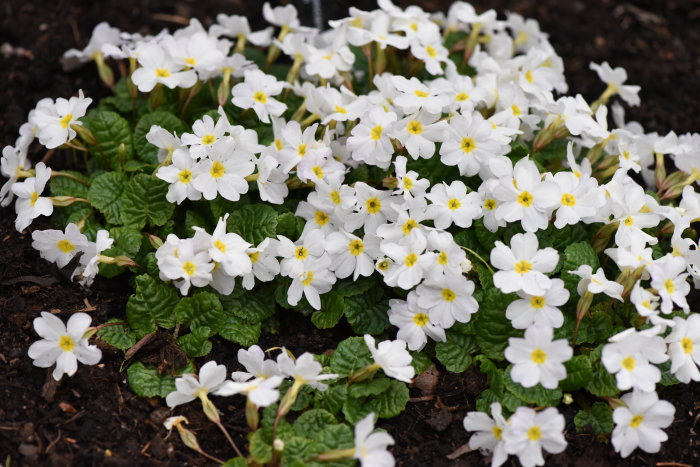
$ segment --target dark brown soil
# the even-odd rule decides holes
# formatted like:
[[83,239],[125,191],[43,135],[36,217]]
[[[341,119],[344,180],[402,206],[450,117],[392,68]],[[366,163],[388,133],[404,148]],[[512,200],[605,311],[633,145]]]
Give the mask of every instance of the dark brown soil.
[[[97,323],[122,315],[129,289],[125,280],[97,280],[91,290],[84,290],[39,257],[31,247],[31,234],[18,234],[13,227],[14,212],[7,208],[0,211],[0,461],[10,458],[11,465],[205,465],[174,437],[166,440],[162,422],[170,413],[162,401],[137,398],[129,389],[120,370],[124,354],[105,347],[101,365],[85,367],[53,388],[45,370],[34,367],[25,352],[36,338],[30,321],[45,309],[65,318],[77,311],[88,311]],[[565,63],[570,89],[592,99],[604,89],[588,66],[590,60],[627,68],[631,83],[642,85],[642,106],[628,113],[649,130],[687,132],[700,128],[700,48],[700,2],[689,0],[618,2],[611,0],[568,1],[546,0],[476,0],[477,9],[508,9],[538,19]],[[254,24],[261,22],[260,3],[241,0],[134,0],[74,1],[4,0],[0,6],[0,44],[10,44],[15,51],[0,57],[0,144],[12,144],[26,115],[40,98],[73,95],[79,87],[95,99],[106,94],[91,66],[64,74],[57,60],[66,48],[85,45],[93,26],[103,19],[127,31],[155,32],[164,27],[176,28],[180,19],[195,16],[208,25],[218,12],[247,14]],[[414,387],[406,413],[380,424],[398,440],[393,451],[400,465],[489,465],[476,451],[450,461],[446,456],[469,440],[460,423],[466,412],[474,409],[474,398],[485,386],[484,378],[475,370],[456,375],[441,371],[433,400]],[[650,455],[637,451],[622,462],[609,445],[595,441],[591,435],[576,434],[572,424],[573,411],[566,412],[569,447],[565,453],[547,458],[552,465],[595,466],[620,465],[700,465],[700,441],[695,430],[700,411],[698,384],[661,389],[661,396],[676,405],[676,421],[667,431],[669,439],[658,454]],[[284,333],[263,336],[263,345],[285,345],[295,351],[323,352],[335,346],[343,330],[323,334],[291,312],[278,317]],[[221,435],[205,421],[194,403],[177,411],[187,416],[205,450],[225,458],[228,454]],[[243,445],[244,417],[240,401],[217,399],[227,424],[239,445]],[[218,341],[212,357],[232,368],[237,347]],[[349,4],[365,9],[373,8],[372,0],[322,2],[333,7],[336,15],[343,14]],[[142,358],[163,359],[166,340],[157,340],[139,353]],[[420,2],[428,10],[447,9],[449,0],[427,0]],[[36,223],[32,228],[47,228],[46,223]]]

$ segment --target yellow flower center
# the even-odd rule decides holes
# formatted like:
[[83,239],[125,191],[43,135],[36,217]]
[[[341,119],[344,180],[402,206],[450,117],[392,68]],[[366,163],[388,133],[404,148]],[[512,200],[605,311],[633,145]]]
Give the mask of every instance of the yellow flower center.
[[456,298],[456,293],[450,289],[448,288],[444,288],[441,293],[442,297],[445,301],[450,302],[454,301]]
[[195,264],[189,261],[186,261],[182,266],[183,271],[188,275],[191,276],[195,274],[196,268]]
[[455,100],[458,102],[460,102],[467,101],[469,98],[469,94],[468,94],[464,92],[460,92],[455,96]]
[[533,74],[531,70],[527,70],[525,74],[525,77],[528,83],[532,84],[534,82],[534,78]]
[[520,205],[527,207],[531,206],[534,200],[534,199],[533,195],[529,192],[527,191],[523,191],[518,195],[517,200]]
[[420,327],[422,327],[428,324],[429,322],[429,317],[424,313],[418,313],[414,315],[413,320],[416,325]]
[[681,341],[681,346],[685,354],[689,354],[693,352],[694,348],[693,340],[688,337],[684,337]]
[[634,221],[633,217],[629,216],[627,216],[624,220],[623,222],[625,226],[629,227],[633,225],[634,225]]
[[73,119],[73,118],[72,114],[69,113],[60,119],[60,126],[63,128],[67,128],[70,124],[70,123]]
[[631,356],[627,356],[629,357],[625,357],[622,361],[621,364],[623,368],[629,371],[631,371],[635,368],[636,364],[636,363],[635,359]]
[[416,135],[420,135],[423,131],[423,126],[421,122],[414,120],[408,123],[407,127],[407,131],[412,134]]
[[75,250],[75,246],[70,242],[67,240],[63,239],[63,240],[58,241],[56,246],[62,253],[67,254],[74,250]]
[[248,253],[248,255],[252,263],[256,263],[259,259],[260,255],[260,252],[251,252],[253,253]]
[[629,421],[629,426],[633,428],[638,428],[641,424],[645,418],[641,415],[636,415]]
[[336,190],[335,190],[331,192],[329,196],[331,200],[334,204],[340,204],[341,202],[341,197],[340,193]]
[[425,98],[429,96],[429,93],[421,90],[415,90],[414,93],[414,95],[421,98]]
[[312,169],[312,171],[317,178],[322,179],[324,175],[324,173],[323,169],[319,166],[313,166]]
[[348,245],[348,248],[351,255],[356,256],[360,255],[364,250],[364,245],[362,241],[358,239],[354,239],[356,240],[352,240]]
[[539,348],[536,348],[531,354],[531,359],[534,363],[539,365],[543,364],[547,360],[547,356],[546,352]]
[[674,282],[670,279],[667,279],[664,283],[664,288],[668,294],[673,294],[675,290],[675,286]]
[[213,244],[214,246],[223,253],[224,253],[227,251],[227,247],[225,243],[218,239],[213,242]]
[[279,139],[275,139],[274,142],[275,146],[277,150],[277,151],[281,151],[283,148],[283,144],[281,140]]
[[512,114],[515,116],[518,116],[522,114],[522,111],[518,105],[514,104],[511,107]]
[[179,172],[178,177],[179,181],[184,184],[187,184],[191,182],[192,178],[192,173],[191,171],[187,169],[183,169],[183,170]]
[[384,259],[386,260],[379,261],[376,265],[377,269],[381,271],[385,271],[389,268],[390,264],[388,260]]
[[371,197],[373,198],[369,198],[366,202],[366,206],[367,210],[370,214],[374,214],[378,213],[381,209],[382,205],[381,201],[377,198],[375,197]]
[[530,301],[530,305],[532,308],[539,309],[543,308],[545,304],[545,298],[542,296],[533,296]]
[[190,66],[195,66],[196,64],[196,59],[195,59],[191,57],[187,57],[182,60]]
[[213,178],[217,179],[222,177],[225,173],[225,169],[224,165],[220,162],[219,161],[215,161],[212,165],[210,170],[210,174]]
[[303,278],[302,283],[304,286],[308,286],[313,282],[314,278],[314,275],[312,271],[307,272],[303,274],[304,280]]
[[425,49],[427,54],[430,58],[435,58],[437,55],[437,50],[432,46],[428,45]]
[[461,140],[460,146],[463,152],[468,154],[472,152],[476,147],[475,141],[471,138],[470,137],[466,137]]
[[30,206],[32,206],[33,207],[36,203],[39,197],[39,194],[36,192],[32,192],[29,199],[30,199]]
[[156,77],[161,78],[167,78],[171,76],[171,74],[169,70],[162,68],[157,68],[155,71]]
[[307,145],[305,144],[300,144],[297,149],[297,153],[302,157],[303,157],[306,155],[307,149]]
[[308,251],[303,245],[301,246],[296,246],[294,255],[296,259],[301,260],[305,260],[308,256]]
[[58,345],[64,352],[69,352],[73,350],[75,346],[75,342],[71,337],[67,335],[64,335],[59,338]]
[[448,209],[452,210],[456,210],[460,208],[461,206],[461,202],[456,198],[451,198],[453,199],[448,200],[447,205]]
[[325,212],[318,210],[317,210],[314,217],[315,222],[320,226],[324,226],[324,225],[328,224],[329,220],[330,220],[329,216]]
[[413,229],[417,227],[418,223],[413,219],[409,219],[403,224],[402,229],[402,231],[404,235],[409,235]]
[[484,207],[488,210],[490,211],[494,210],[497,206],[497,202],[493,199],[486,199],[484,203]]
[[343,107],[336,105],[335,105],[334,109],[336,113],[347,114],[347,109]]
[[415,253],[411,253],[405,257],[404,264],[407,267],[413,267],[417,264],[418,260],[418,256]]
[[502,435],[503,429],[500,427],[496,425],[494,425],[492,429],[492,432],[493,436],[499,440],[502,440]]
[[447,264],[449,259],[447,254],[445,251],[441,251],[438,255],[437,257],[437,261],[440,265],[444,265]]
[[266,104],[266,103],[268,99],[267,95],[263,92],[262,91],[258,91],[253,94],[253,100],[261,104]]
[[562,205],[570,207],[574,206],[576,203],[576,199],[572,194],[566,193],[562,195],[561,202]]
[[516,273],[523,274],[528,273],[532,268],[532,264],[526,260],[522,260],[516,263],[514,268]]
[[370,137],[374,140],[376,141],[382,138],[383,128],[381,125],[376,125],[378,126],[373,127],[370,132]]
[[412,188],[414,184],[413,180],[409,177],[404,177],[403,180],[403,185],[404,189],[408,191],[408,190],[412,189]]
[[537,426],[533,426],[528,429],[527,434],[528,439],[532,441],[537,441],[542,438],[542,434],[540,428]]
[[216,137],[212,134],[205,134],[201,139],[202,144],[205,145],[210,145],[216,142]]

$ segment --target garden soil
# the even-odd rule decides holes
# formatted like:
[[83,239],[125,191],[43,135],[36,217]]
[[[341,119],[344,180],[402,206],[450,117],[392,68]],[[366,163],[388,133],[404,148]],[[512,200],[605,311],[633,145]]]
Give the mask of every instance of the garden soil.
[[[103,362],[93,367],[81,366],[76,375],[55,384],[47,371],[33,366],[26,350],[37,337],[32,328],[32,319],[47,310],[65,319],[76,311],[88,312],[97,323],[122,315],[130,290],[126,279],[98,280],[89,291],[71,282],[69,274],[42,260],[31,247],[31,230],[48,228],[47,221],[37,221],[22,235],[13,226],[14,212],[0,208],[0,462],[7,465],[76,466],[206,465],[205,460],[183,446],[176,436],[168,437],[161,423],[170,413],[162,400],[137,398],[126,385],[123,353],[102,345]],[[698,131],[700,125],[700,2],[695,0],[617,2],[610,0],[497,0],[473,2],[481,12],[490,7],[502,12],[508,9],[538,20],[565,64],[570,90],[593,100],[604,88],[587,66],[591,60],[627,68],[630,83],[642,85],[642,106],[628,110],[628,118],[640,121],[648,131]],[[12,144],[27,113],[41,97],[68,97],[80,89],[94,99],[107,95],[91,65],[69,73],[62,72],[58,59],[68,47],[84,47],[94,26],[103,19],[126,31],[147,33],[182,26],[187,17],[196,17],[208,26],[219,12],[248,15],[253,25],[261,25],[261,3],[242,0],[128,0],[78,1],[2,0],[0,8],[0,144]],[[485,378],[473,368],[458,376],[436,367],[413,386],[407,411],[395,418],[378,423],[397,439],[393,452],[400,466],[487,465],[491,460],[465,448],[469,435],[461,428],[464,415],[474,408],[475,396],[485,388]],[[660,388],[660,395],[676,406],[676,421],[666,430],[670,438],[656,455],[638,451],[621,461],[607,441],[597,442],[591,434],[576,433],[572,421],[575,410],[564,407],[568,448],[563,454],[545,457],[549,465],[594,466],[624,465],[681,466],[700,465],[700,425],[700,385]],[[286,346],[295,352],[326,352],[350,332],[342,327],[328,332],[314,329],[308,321],[290,312],[281,314],[262,338],[261,346]],[[221,458],[231,456],[220,433],[206,421],[194,403],[176,411],[187,416],[204,449]],[[165,334],[145,345],[136,357],[162,368],[177,367],[183,358]],[[226,424],[239,445],[245,445],[245,415],[239,399],[216,399]],[[349,5],[370,10],[374,1],[321,1],[322,13],[328,17],[343,15]],[[237,346],[218,340],[211,358],[233,368]],[[450,1],[429,0],[418,2],[429,11],[446,10]],[[310,25],[314,17],[307,0],[298,0]],[[52,167],[62,163],[54,158]]]

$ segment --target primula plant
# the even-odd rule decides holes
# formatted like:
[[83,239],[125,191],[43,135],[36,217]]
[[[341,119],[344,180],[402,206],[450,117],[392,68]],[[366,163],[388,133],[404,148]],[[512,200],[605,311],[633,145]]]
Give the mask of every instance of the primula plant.
[[[626,84],[626,72],[605,64],[590,64],[606,86],[596,102],[567,94],[562,61],[535,22],[510,13],[503,21],[492,10],[479,15],[468,3],[455,2],[446,14],[399,8],[386,0],[374,11],[355,10],[323,31],[301,26],[293,6],[262,8],[270,27],[253,33],[245,17],[220,15],[208,30],[195,20],[183,29],[151,36],[129,34],[100,23],[86,49],[65,52],[66,67],[92,61],[113,95],[95,102],[84,96],[40,100],[14,144],[2,150],[2,205],[15,204],[17,230],[28,229],[38,216],[48,216],[55,229],[31,231],[33,245],[46,260],[71,269],[73,278],[88,288],[98,274],[110,278],[126,273],[134,289],[122,317],[92,327],[88,315],[75,313],[66,324],[46,311],[33,321],[39,339],[28,350],[37,367],[52,367],[55,379],[76,373],[78,363],[97,364],[102,354],[90,341],[100,340],[126,352],[125,374],[135,394],[163,398],[174,414],[164,425],[178,432],[185,445],[213,461],[230,465],[341,465],[392,466],[391,434],[373,429],[377,420],[401,414],[409,399],[408,384],[433,362],[454,373],[474,367],[487,376],[488,384],[463,422],[472,447],[491,454],[493,467],[515,455],[523,466],[543,465],[546,454],[566,450],[565,428],[591,431],[625,457],[636,449],[657,453],[675,409],[656,395],[657,387],[700,380],[700,318],[690,310],[687,296],[700,279],[700,255],[693,223],[700,218],[700,197],[694,188],[700,173],[700,136],[647,133],[636,122],[626,122],[618,99],[637,106],[639,87]],[[346,321],[354,334],[323,355],[294,355],[285,348],[263,349],[256,344],[275,314],[296,314],[322,331]],[[196,403],[231,445],[230,458],[219,459],[203,449],[176,407]],[[130,358],[155,333],[166,334],[189,358],[182,368],[164,370]],[[216,407],[225,396],[244,407],[249,432],[244,445],[233,441]],[[235,371],[206,358],[221,338],[240,345]],[[561,404],[575,406],[573,424],[558,411]]]

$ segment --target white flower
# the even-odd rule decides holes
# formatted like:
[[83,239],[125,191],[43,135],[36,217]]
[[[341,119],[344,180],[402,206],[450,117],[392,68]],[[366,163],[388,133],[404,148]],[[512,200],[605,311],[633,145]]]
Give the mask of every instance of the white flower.
[[191,157],[197,159],[205,157],[207,153],[207,148],[213,145],[225,135],[230,125],[225,117],[220,117],[215,124],[212,117],[208,115],[204,115],[201,119],[195,121],[192,127],[194,134],[188,133],[182,133],[181,138],[182,144],[189,146],[189,153]]
[[101,257],[101,253],[112,246],[114,239],[110,238],[108,230],[98,230],[95,242],[88,242],[86,246],[82,249],[82,253],[79,266],[72,272],[71,279],[79,275],[79,282],[85,286],[90,286],[99,271],[98,267]]
[[332,265],[335,275],[340,279],[346,278],[352,274],[353,280],[357,280],[361,276],[366,277],[371,275],[374,271],[374,263],[373,259],[366,250],[366,246],[362,239],[352,234],[341,230],[330,234],[326,238],[326,249],[329,254],[333,255],[332,261]]
[[544,460],[542,454],[542,448],[551,453],[560,453],[565,450],[567,443],[563,434],[565,423],[564,417],[555,408],[551,407],[539,412],[527,407],[519,407],[509,420],[509,426],[503,433],[506,450],[509,454],[517,455],[521,464],[525,467],[544,465]]
[[601,359],[607,371],[616,375],[617,388],[624,390],[634,388],[644,391],[655,391],[655,384],[661,380],[661,371],[651,363],[663,363],[669,358],[666,352],[666,347],[663,338],[653,334],[659,330],[652,328],[638,333],[634,328],[630,328],[610,338],[610,343],[605,345],[602,350]]
[[184,374],[175,380],[176,390],[170,393],[166,397],[166,402],[169,408],[190,402],[196,398],[200,398],[204,401],[209,393],[216,391],[225,381],[227,371],[225,365],[219,365],[214,361],[209,361],[200,368],[199,375],[191,374]]
[[555,174],[552,179],[558,186],[561,194],[556,212],[556,219],[553,223],[557,229],[561,229],[566,225],[574,225],[582,221],[585,222],[598,214],[599,209],[606,204],[604,194],[599,188],[596,180],[591,177],[576,176],[573,172],[563,171]]
[[411,52],[416,58],[425,62],[426,69],[430,74],[435,75],[443,74],[441,63],[445,63],[449,61],[448,55],[448,51],[440,42],[435,42],[425,45],[420,45],[414,42],[411,48]]
[[550,247],[538,251],[538,240],[534,233],[515,234],[511,240],[511,248],[499,241],[495,241],[495,246],[491,253],[490,261],[498,270],[493,276],[494,284],[505,293],[521,291],[531,295],[543,295],[551,286],[551,280],[544,274],[553,271],[559,261],[559,256],[556,250]]
[[327,385],[321,381],[338,378],[338,374],[321,374],[323,367],[319,362],[315,360],[313,355],[307,352],[303,354],[294,361],[288,354],[284,347],[277,358],[277,363],[281,373],[296,380],[303,384],[307,384],[316,389],[321,390],[327,389]]
[[637,446],[646,452],[655,453],[659,451],[661,443],[667,440],[668,436],[661,429],[670,426],[674,419],[675,409],[671,403],[658,399],[657,393],[653,391],[647,392],[635,390],[622,396],[622,401],[627,405],[616,408],[613,413],[613,419],[616,424],[612,434],[612,443],[615,449],[625,459]]
[[638,95],[641,88],[636,85],[627,85],[623,84],[627,79],[627,74],[625,69],[621,67],[612,68],[606,61],[601,64],[590,62],[590,69],[596,71],[600,79],[612,90],[622,98],[625,102],[631,106],[636,106],[640,104],[640,99]]
[[394,439],[388,433],[381,431],[374,432],[374,419],[375,415],[372,411],[355,425],[354,436],[355,451],[353,458],[358,459],[363,467],[390,467],[394,465],[395,461],[393,455],[388,451],[387,446],[394,444]]
[[111,26],[106,22],[100,22],[93,30],[89,42],[85,48],[81,50],[75,49],[70,49],[65,52],[60,60],[63,67],[64,71],[70,71],[76,68],[82,63],[94,60],[97,55],[102,53],[102,49],[104,45],[117,45],[121,43],[120,34],[120,30]]
[[246,371],[234,371],[232,374],[232,379],[239,382],[246,381],[253,378],[263,379],[275,376],[280,376],[281,374],[276,362],[271,359],[266,359],[264,351],[257,345],[253,345],[247,349],[239,349],[237,355],[238,362],[245,367]]
[[35,330],[43,339],[32,344],[28,350],[28,355],[34,360],[33,365],[46,369],[55,363],[56,367],[52,374],[55,380],[60,380],[64,373],[71,377],[77,370],[77,361],[91,366],[97,364],[101,358],[101,351],[94,345],[89,345],[88,340],[85,335],[91,325],[91,317],[85,313],[80,312],[72,315],[67,322],[67,326],[57,317],[47,312],[41,312],[41,317],[34,318],[33,325]]
[[204,31],[198,31],[193,34],[174,36],[169,35],[164,37],[162,45],[176,64],[186,68],[193,68],[197,73],[200,80],[205,81],[221,74],[221,69],[230,47],[230,42],[226,40],[218,40]]
[[290,305],[296,305],[300,300],[303,294],[307,299],[310,305],[317,310],[321,309],[320,295],[331,290],[332,284],[336,282],[336,277],[330,270],[331,261],[329,256],[326,255],[319,258],[310,258],[303,262],[303,269],[297,273],[292,273],[292,282],[289,288],[287,298]]
[[430,193],[425,197],[432,202],[427,209],[427,217],[434,220],[435,227],[439,229],[448,229],[453,223],[459,227],[466,228],[471,226],[473,220],[478,218],[482,215],[481,198],[478,193],[474,192],[467,193],[467,187],[461,180],[455,180],[449,186],[445,183],[437,184],[432,187]]
[[[245,241],[240,235],[230,232],[226,232],[229,214],[227,212],[222,219],[220,217],[214,231],[208,239],[210,241],[209,254],[212,260],[221,264],[228,275],[235,276],[240,276],[252,272],[252,263],[246,251],[251,247],[251,244]],[[198,233],[203,231],[199,230]]]
[[412,235],[400,243],[395,243],[383,242],[381,245],[381,251],[394,261],[398,267],[393,269],[384,276],[384,280],[388,285],[400,287],[405,290],[409,290],[422,281],[431,266],[433,253],[424,253],[427,243],[425,235],[416,229],[414,229],[415,235]]
[[670,313],[673,308],[673,303],[679,306],[687,313],[689,312],[689,306],[687,302],[686,297],[690,291],[690,285],[687,281],[689,274],[685,272],[687,265],[685,259],[679,256],[667,255],[653,262],[647,269],[651,277],[651,287],[655,288],[661,300],[661,304],[660,308],[663,313]]
[[146,140],[151,144],[159,148],[157,155],[157,159],[159,163],[164,161],[166,158],[171,157],[176,149],[186,149],[179,137],[176,134],[172,133],[157,125],[152,125],[146,136]]
[[407,114],[412,114],[422,110],[432,114],[441,114],[443,107],[449,105],[449,98],[435,87],[430,87],[423,83],[414,76],[409,79],[398,75],[391,78],[394,85],[400,93],[394,100],[394,104],[401,109]]
[[435,153],[436,146],[435,143],[443,141],[446,126],[445,122],[438,122],[440,115],[422,111],[415,114],[410,115],[397,122],[394,126],[391,136],[399,140],[413,159],[424,158],[431,158]]
[[193,178],[192,183],[193,187],[200,191],[205,199],[212,200],[219,194],[224,198],[230,201],[239,201],[240,195],[248,192],[249,187],[245,177],[253,173],[255,166],[251,159],[251,154],[243,151],[236,150],[234,141],[226,139],[216,143],[207,150],[207,158],[201,160],[193,168]]
[[300,23],[298,19],[298,14],[296,8],[292,5],[277,6],[273,8],[270,6],[269,2],[265,2],[263,6],[263,15],[266,21],[270,23],[284,28],[295,29],[299,27]]
[[197,80],[197,76],[195,71],[191,69],[185,71],[183,66],[176,64],[161,45],[155,42],[151,42],[140,50],[137,56],[138,61],[141,66],[132,73],[131,78],[133,82],[141,92],[148,92],[152,91],[156,84],[163,84],[172,90],[176,87],[189,88],[193,86]]
[[192,183],[194,166],[195,162],[186,149],[176,148],[172,154],[172,164],[159,168],[156,173],[156,177],[170,184],[165,198],[170,202],[180,204],[186,199],[195,200],[200,200],[202,195],[200,191],[196,189]]
[[348,215],[345,221],[344,229],[350,233],[362,227],[367,234],[375,234],[379,226],[384,224],[389,220],[396,220],[396,211],[390,207],[391,191],[387,190],[378,190],[371,187],[363,182],[356,182],[355,187],[356,199],[355,212]]
[[39,250],[41,257],[51,262],[55,262],[60,269],[68,264],[75,255],[87,247],[88,243],[87,237],[81,233],[79,228],[73,223],[69,223],[65,229],[65,233],[59,230],[52,230],[36,231],[32,232],[32,247]]
[[506,310],[506,316],[511,322],[512,326],[516,329],[526,329],[532,325],[547,326],[554,328],[558,328],[562,326],[564,321],[564,317],[561,311],[556,307],[563,306],[568,301],[570,294],[564,286],[564,282],[560,279],[556,278],[551,280],[551,287],[542,295],[531,295],[518,290],[517,294],[521,297],[509,304]]
[[403,382],[410,383],[415,375],[415,368],[411,365],[412,357],[406,349],[407,343],[401,339],[381,341],[375,348],[375,338],[368,334],[364,334],[364,338],[365,342],[369,349],[376,364],[380,366],[386,375]]
[[59,98],[52,104],[37,107],[34,119],[36,123],[39,141],[49,149],[58,147],[76,137],[76,131],[70,127],[73,125],[83,125],[78,119],[82,117],[86,114],[87,107],[91,104],[92,99],[84,97],[81,89],[78,96],[69,99]]
[[445,328],[451,327],[456,321],[464,323],[469,322],[471,315],[478,311],[478,303],[472,296],[475,286],[473,282],[468,280],[463,275],[447,275],[439,280],[429,279],[420,284],[416,290],[418,306],[427,310],[430,320]]
[[283,380],[282,376],[271,376],[267,378],[257,378],[245,382],[225,381],[214,393],[214,395],[225,396],[230,396],[236,394],[245,394],[250,401],[259,407],[266,407],[276,402],[279,398],[279,390],[277,389]]
[[354,160],[377,166],[384,169],[389,167],[394,149],[389,135],[391,131],[396,123],[397,117],[396,113],[390,111],[386,112],[380,107],[374,107],[361,118],[359,123],[351,131],[351,135],[347,141],[347,146]]
[[16,183],[12,185],[11,190],[17,197],[15,208],[17,216],[15,223],[16,230],[20,232],[30,225],[34,218],[42,215],[47,216],[53,214],[53,204],[51,199],[40,196],[51,176],[51,169],[45,166],[44,162],[39,162],[36,166],[36,173],[35,177],[30,177],[21,182]]
[[[187,295],[190,285],[198,287],[205,287],[212,279],[212,270],[214,266],[206,250],[203,251],[196,248],[193,239],[179,240],[176,245],[177,256],[173,254],[158,259],[158,265],[160,272],[165,278],[176,281],[175,284],[179,289],[182,295]],[[167,242],[159,250],[167,248]]]
[[673,318],[674,326],[671,332],[664,340],[668,345],[668,353],[671,359],[671,371],[680,382],[687,383],[694,381],[700,381],[700,370],[697,369],[700,364],[700,314],[693,313],[686,319],[679,317]]
[[409,293],[406,301],[392,298],[389,302],[389,319],[390,323],[399,328],[396,338],[406,341],[410,350],[419,351],[426,345],[428,335],[434,340],[443,342],[447,340],[444,329],[435,323],[431,322],[430,318],[426,311],[418,306],[415,293]]
[[622,284],[612,281],[606,279],[603,269],[599,267],[595,274],[592,273],[592,266],[583,263],[578,269],[570,271],[568,273],[582,277],[577,286],[577,293],[582,296],[586,292],[597,294],[602,292],[611,297],[623,301],[621,294],[624,288]]
[[273,98],[281,93],[286,84],[277,80],[274,76],[266,74],[258,69],[254,70],[246,70],[244,76],[244,82],[235,85],[232,90],[232,103],[238,107],[246,109],[253,108],[260,120],[265,123],[270,123],[269,115],[276,117],[282,115],[287,108],[287,105]]
[[273,155],[261,156],[257,163],[257,168],[258,176],[256,181],[260,197],[262,201],[266,201],[273,204],[282,204],[289,193],[286,183],[288,176],[284,171],[279,168],[280,163]]
[[514,364],[511,373],[511,379],[525,387],[532,387],[539,383],[547,389],[556,389],[560,381],[566,378],[566,369],[563,363],[571,359],[573,351],[565,339],[553,340],[553,330],[550,326],[533,325],[525,330],[524,339],[518,338],[509,338],[509,344],[505,351],[505,356],[507,360]]
[[407,171],[406,165],[408,160],[403,156],[399,156],[394,160],[395,172],[398,184],[395,193],[397,195],[403,195],[404,199],[410,200],[416,197],[420,197],[424,196],[426,190],[430,184],[429,180],[425,179],[419,179],[418,173],[414,171]]
[[6,206],[10,204],[14,198],[14,194],[11,189],[20,177],[21,173],[31,168],[31,163],[27,158],[26,150],[19,147],[8,146],[3,147],[2,154],[0,161],[0,173],[9,179],[0,189],[0,206]]
[[278,241],[270,238],[266,238],[256,247],[251,247],[246,251],[252,263],[252,272],[243,276],[242,285],[247,290],[253,289],[255,278],[263,282],[270,282],[276,275],[280,273],[280,264],[276,257]]
[[469,439],[469,447],[472,449],[478,449],[492,452],[493,456],[491,464],[491,467],[499,467],[507,460],[508,454],[505,449],[505,443],[503,439],[503,434],[507,428],[507,423],[502,414],[502,409],[500,403],[495,402],[490,405],[492,419],[488,414],[481,412],[468,412],[463,421],[463,425],[466,431],[472,431],[477,432]]

